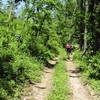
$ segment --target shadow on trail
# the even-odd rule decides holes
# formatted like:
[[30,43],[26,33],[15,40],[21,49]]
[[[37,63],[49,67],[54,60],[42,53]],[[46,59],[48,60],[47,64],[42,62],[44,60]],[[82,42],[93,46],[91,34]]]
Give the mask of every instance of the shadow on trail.
[[78,78],[82,76],[79,75],[80,71],[81,70],[75,69],[77,70],[67,70],[73,75],[69,75],[69,77]]
[[51,69],[54,68],[55,65],[47,62],[46,67]]
[[72,73],[80,73],[82,71],[78,69],[74,69],[76,70],[68,70]]
[[81,76],[79,75],[75,76],[71,75],[69,75],[69,77],[78,78]]
[[54,68],[54,67],[57,63],[58,57],[53,58],[52,60],[50,60],[46,63],[46,67],[48,68],[52,68],[50,69]]

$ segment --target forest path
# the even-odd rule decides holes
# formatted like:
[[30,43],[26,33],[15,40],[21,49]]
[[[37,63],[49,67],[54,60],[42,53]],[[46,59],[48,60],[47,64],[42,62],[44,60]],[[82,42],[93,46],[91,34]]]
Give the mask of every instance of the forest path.
[[90,93],[88,89],[84,84],[80,78],[79,71],[77,69],[75,64],[70,60],[68,60],[66,64],[67,70],[68,70],[69,82],[69,83],[71,87],[72,93],[71,97],[72,95],[71,100],[94,100]]
[[42,76],[41,82],[40,83],[36,83],[32,85],[31,84],[28,88],[29,90],[27,91],[29,91],[31,95],[30,96],[26,95],[28,96],[23,96],[21,100],[46,100],[48,96],[48,94],[49,94],[52,87],[52,83],[54,68],[51,66],[54,66],[56,64],[56,60],[59,59],[55,57],[54,59],[49,61],[49,65],[48,66],[44,68],[44,72]]

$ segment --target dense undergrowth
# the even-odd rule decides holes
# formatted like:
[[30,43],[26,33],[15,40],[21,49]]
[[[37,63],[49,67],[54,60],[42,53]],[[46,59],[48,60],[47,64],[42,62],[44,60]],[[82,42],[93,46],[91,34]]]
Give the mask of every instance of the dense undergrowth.
[[59,59],[57,65],[56,64],[55,69],[53,81],[53,85],[52,90],[48,98],[48,100],[68,100],[68,99],[69,95],[68,97],[69,89],[67,86],[68,86],[67,83],[68,77],[66,73],[66,68],[65,63],[66,55],[64,50],[61,50],[61,56],[60,54]]
[[78,67],[80,70],[84,79],[86,80],[84,81],[87,81],[99,96],[100,94],[100,53],[95,54],[97,55],[91,56],[82,56],[82,52],[78,51],[75,51],[74,53],[74,57],[73,55],[74,60],[78,63]]
[[[43,31],[42,30],[41,35],[36,36],[36,31],[33,29],[35,22],[33,22],[31,18],[29,20],[22,18],[17,18],[14,16],[10,16],[10,20],[8,20],[9,18],[8,14],[4,12],[0,13],[0,22],[1,22],[5,23],[1,26],[0,27],[0,100],[18,100],[20,97],[20,92],[25,84],[27,83],[36,82],[40,81],[43,68],[43,66],[47,63],[50,58],[59,54],[60,43],[60,39],[55,30],[53,31]],[[44,30],[46,30],[45,27]]]

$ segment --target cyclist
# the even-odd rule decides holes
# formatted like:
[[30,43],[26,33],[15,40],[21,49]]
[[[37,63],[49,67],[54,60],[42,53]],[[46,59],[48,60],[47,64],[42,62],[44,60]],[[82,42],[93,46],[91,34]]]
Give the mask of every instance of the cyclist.
[[70,58],[71,53],[72,55],[72,45],[71,44],[67,44],[65,47],[67,52],[68,58],[69,60]]

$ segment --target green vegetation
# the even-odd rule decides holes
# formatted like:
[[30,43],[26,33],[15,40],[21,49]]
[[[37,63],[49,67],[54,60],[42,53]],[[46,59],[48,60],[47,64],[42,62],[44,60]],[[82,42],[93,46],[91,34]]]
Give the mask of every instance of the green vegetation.
[[[40,81],[43,68],[50,58],[59,54],[59,51],[58,51],[61,46],[60,39],[59,35],[56,34],[56,29],[54,21],[53,23],[53,18],[51,13],[52,11],[52,9],[54,9],[56,5],[56,1],[54,2],[51,0],[47,2],[45,1],[47,8],[43,5],[44,1],[40,2],[40,1],[37,2],[33,1],[31,2],[32,6],[33,7],[29,7],[29,2],[25,2],[28,6],[24,8],[19,17],[16,16],[14,10],[17,6],[15,2],[13,0],[11,1],[8,0],[7,6],[6,4],[7,9],[2,9],[1,0],[0,3],[0,100],[18,100],[20,97],[20,92],[25,84],[31,83],[32,82],[36,82]],[[38,11],[34,11],[34,8],[41,9]],[[51,4],[52,2],[54,5],[55,6],[50,6]],[[27,15],[27,13],[29,13],[32,15]]]
[[78,51],[75,51],[75,55],[73,56],[74,60],[78,63],[78,69],[80,69],[82,75],[85,81],[90,84],[93,90],[99,95],[100,95],[100,55],[98,52],[95,56],[91,57],[82,57],[82,52]]
[[63,59],[66,59],[66,55],[64,50],[61,50],[61,56],[60,54],[59,59],[57,65],[56,64],[55,69],[53,81],[53,85],[52,90],[48,98],[48,100],[68,100],[68,96],[69,90],[68,83],[67,79],[68,81],[68,77],[66,73],[66,69],[65,60]]
[[[91,81],[89,82],[91,83],[93,88],[97,88],[98,93],[100,90],[98,84],[99,84],[100,76],[100,15],[99,17],[100,11],[100,1],[98,0],[6,0],[4,5],[2,0],[0,0],[0,99],[3,100],[18,100],[20,97],[20,93],[21,87],[32,82],[36,82],[40,81],[42,73],[44,67],[42,66],[46,65],[49,59],[60,54],[60,50],[64,47],[66,43],[73,44],[74,49],[75,48],[80,49],[80,52],[75,52],[74,58],[76,58],[81,63],[80,70],[82,70]],[[63,69],[57,69],[61,70],[63,73]],[[60,80],[58,84],[62,84],[60,82]],[[58,72],[56,73],[60,73],[62,72]],[[20,10],[17,9],[20,8]]]

